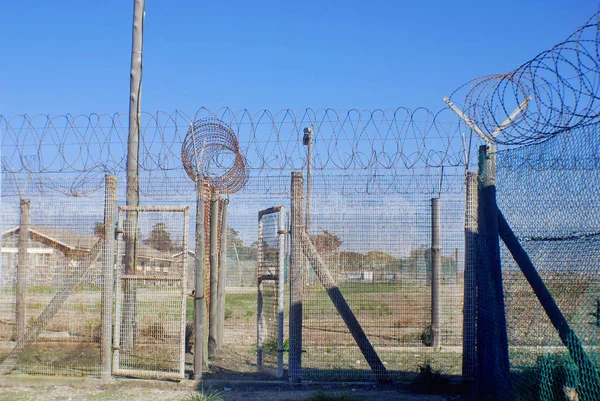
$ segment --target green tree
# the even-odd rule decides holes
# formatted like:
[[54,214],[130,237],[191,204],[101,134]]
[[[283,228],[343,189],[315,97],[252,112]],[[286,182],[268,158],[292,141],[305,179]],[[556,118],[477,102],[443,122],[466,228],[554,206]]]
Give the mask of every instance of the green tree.
[[93,229],[93,234],[98,237],[103,237],[105,232],[104,223],[100,222],[96,222]]
[[311,241],[319,253],[331,253],[337,251],[340,246],[341,246],[342,242],[337,234],[331,233],[327,230],[321,229],[322,233],[320,234],[310,236]]
[[166,224],[161,222],[155,224],[147,239],[143,241],[144,244],[149,246],[157,250],[164,252],[170,252],[173,248],[173,246],[170,233],[167,230]]

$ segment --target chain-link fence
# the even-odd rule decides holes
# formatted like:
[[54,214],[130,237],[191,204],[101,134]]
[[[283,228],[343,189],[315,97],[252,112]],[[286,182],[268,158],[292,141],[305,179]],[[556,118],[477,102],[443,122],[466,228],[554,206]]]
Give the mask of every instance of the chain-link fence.
[[[498,204],[566,320],[582,345],[590,361],[598,369],[600,330],[599,319],[600,282],[598,276],[600,261],[600,165],[598,155],[600,144],[596,126],[570,131],[541,144],[500,152],[498,156]],[[502,248],[503,275],[511,372],[515,399],[523,400],[534,399],[546,400],[563,399],[566,389],[568,393],[578,392],[580,399],[595,399],[600,389],[597,372],[585,372],[569,352],[528,282],[506,248]],[[585,382],[585,375],[594,375],[595,383]]]

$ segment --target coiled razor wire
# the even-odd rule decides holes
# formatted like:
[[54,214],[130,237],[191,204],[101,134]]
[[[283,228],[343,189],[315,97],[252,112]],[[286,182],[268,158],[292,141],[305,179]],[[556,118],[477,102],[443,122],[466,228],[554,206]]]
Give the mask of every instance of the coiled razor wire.
[[[155,178],[181,177],[183,172],[181,149],[189,128],[212,121],[239,139],[236,154],[234,144],[223,139],[224,153],[215,152],[207,147],[206,168],[211,165],[224,177],[216,184],[237,191],[237,176],[265,176],[306,168],[306,150],[302,142],[303,128],[314,126],[313,172],[317,175],[333,170],[349,175],[404,174],[408,170],[467,166],[476,143],[464,140],[469,128],[448,108],[437,111],[403,108],[367,111],[351,110],[312,109],[251,112],[247,110],[236,111],[226,108],[215,111],[202,108],[192,117],[178,111],[171,113],[141,114],[139,172]],[[563,42],[540,54],[509,73],[482,77],[465,84],[452,94],[451,99],[462,108],[467,117],[491,137],[508,119],[510,124],[495,137],[495,142],[507,145],[523,145],[544,141],[563,132],[596,124],[600,115],[599,87],[600,83],[600,14],[596,14]],[[92,114],[81,116],[18,116],[8,119],[0,115],[0,130],[2,134],[2,168],[5,179],[24,175],[38,186],[52,188],[74,195],[85,195],[88,181],[106,173],[119,174],[126,170],[127,138],[129,119],[127,114],[103,115]],[[52,175],[75,177],[68,188]],[[512,112],[520,106],[523,112],[510,119]],[[222,167],[229,163],[230,170]]]
[[497,143],[509,145],[522,145],[544,141],[562,132],[597,123],[600,116],[600,51],[599,47],[600,31],[600,13],[597,13],[564,41],[541,53],[514,70],[504,74],[486,76],[472,80],[455,91],[451,97],[455,101],[462,102],[465,114],[487,134],[493,133],[519,105],[529,102],[520,115],[513,121],[509,128],[504,130],[494,139]]
[[222,193],[234,193],[242,189],[249,179],[249,170],[246,160],[241,154],[237,137],[233,131],[221,121],[208,118],[204,118],[193,123],[187,133],[182,146],[182,158],[183,166],[188,176],[196,183],[198,176],[202,176],[206,184]]

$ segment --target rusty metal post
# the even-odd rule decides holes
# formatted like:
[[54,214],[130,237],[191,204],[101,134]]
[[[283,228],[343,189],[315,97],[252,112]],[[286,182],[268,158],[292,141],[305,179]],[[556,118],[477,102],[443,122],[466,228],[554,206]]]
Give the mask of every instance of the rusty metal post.
[[195,279],[194,304],[194,380],[201,380],[203,371],[204,361],[205,328],[206,312],[205,287],[205,225],[204,227],[205,215],[204,182],[200,177],[196,183],[197,200],[196,211],[195,246]]

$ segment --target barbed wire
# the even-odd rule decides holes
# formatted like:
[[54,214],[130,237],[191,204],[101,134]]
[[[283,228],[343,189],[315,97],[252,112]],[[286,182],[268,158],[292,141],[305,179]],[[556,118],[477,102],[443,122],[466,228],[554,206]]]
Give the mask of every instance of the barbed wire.
[[[161,111],[141,114],[139,169],[145,176],[168,178],[184,176],[181,151],[187,131],[198,121],[222,121],[237,138],[240,154],[247,163],[247,174],[254,178],[280,174],[285,171],[306,169],[307,155],[302,140],[304,127],[314,126],[312,167],[317,174],[333,171],[347,175],[406,174],[407,170],[468,166],[475,143],[465,138],[471,129],[448,108],[434,111],[425,108],[409,109],[363,110],[302,109],[297,112],[287,109],[276,112],[223,109],[213,111],[202,107],[192,116],[177,110],[170,114]],[[507,74],[485,76],[469,82],[455,91],[451,98],[463,107],[465,114],[487,134],[492,134],[520,106],[524,111],[494,139],[498,144],[523,145],[544,141],[561,133],[596,124],[600,115],[600,58],[599,54],[600,14],[596,14],[563,42],[542,53]],[[85,194],[87,181],[102,174],[118,174],[125,171],[129,122],[129,114],[100,115],[92,114],[75,116],[20,115],[9,119],[0,114],[0,129],[2,133],[2,169],[5,177],[27,176],[30,183],[76,196]],[[67,184],[56,177],[67,173],[73,180]]]
[[512,124],[498,135],[495,140],[499,144],[516,145],[536,143],[572,129],[598,123],[600,112],[600,55],[599,51],[600,29],[600,13],[596,13],[564,41],[541,53],[514,70],[505,74],[485,76],[472,80],[455,91],[450,98],[460,104],[461,99],[465,114],[483,130],[485,134],[491,134],[522,104],[524,112],[514,119]]
[[[252,170],[279,171],[289,169],[303,169],[306,164],[306,150],[302,143],[302,132],[305,127],[314,126],[314,151],[313,169],[318,170],[334,169],[346,171],[372,169],[402,169],[418,167],[456,166],[465,164],[464,127],[448,108],[436,113],[422,108],[413,111],[407,108],[369,111],[348,110],[336,111],[329,109],[318,110],[304,109],[296,113],[288,109],[273,113],[265,109],[253,114],[247,110],[235,112],[227,107],[214,112],[202,107],[193,117],[179,111],[169,114],[160,111],[154,114],[142,114],[140,142],[140,171],[183,171],[181,151],[184,138],[192,123],[201,119],[221,120],[231,128],[238,138],[242,152]],[[30,117],[23,115],[8,119],[0,116],[2,131],[2,167],[4,171],[19,173],[112,173],[126,170],[128,114],[102,115],[65,116],[54,117],[41,115]]]

